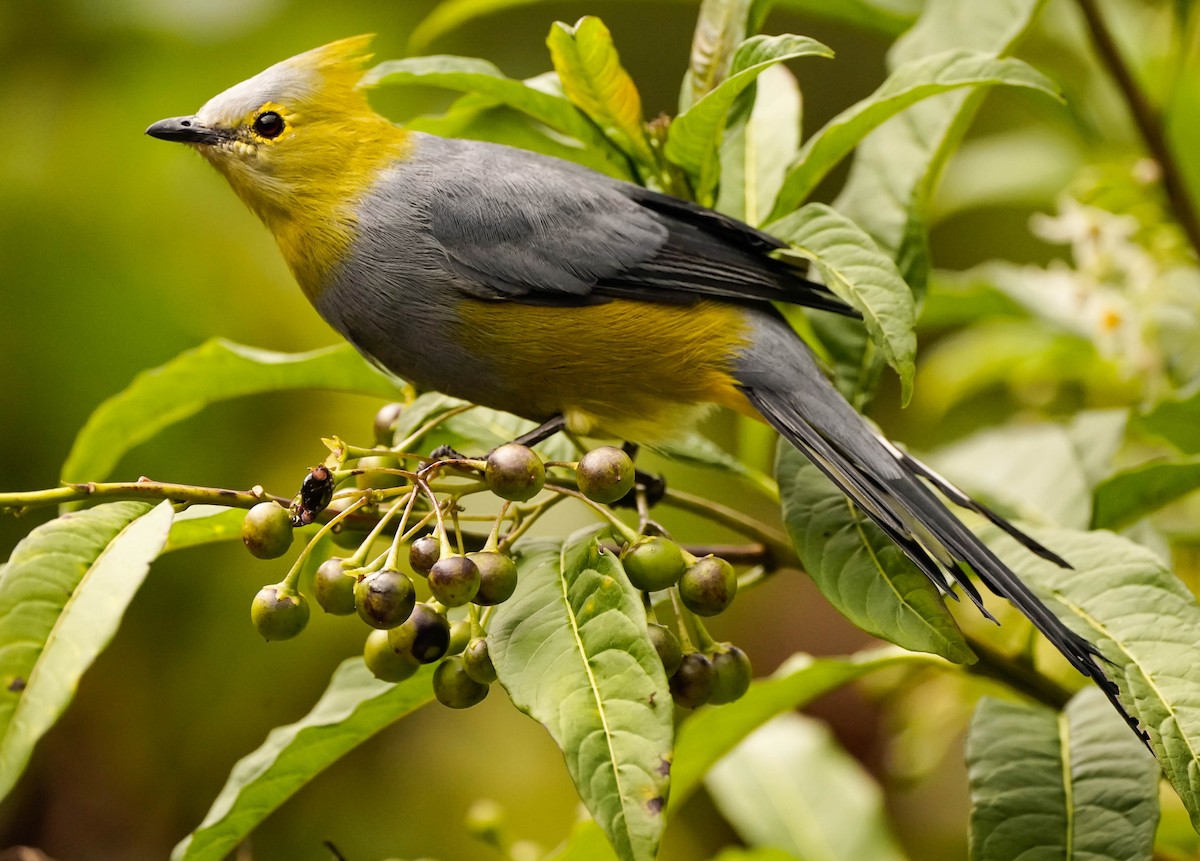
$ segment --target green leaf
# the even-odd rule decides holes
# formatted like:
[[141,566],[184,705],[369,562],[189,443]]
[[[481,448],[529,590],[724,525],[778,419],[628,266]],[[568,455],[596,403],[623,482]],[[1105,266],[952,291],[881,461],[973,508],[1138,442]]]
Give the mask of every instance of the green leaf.
[[[860,144],[847,182],[835,204],[837,208],[864,228],[898,263],[907,280],[920,295],[929,269],[926,224],[926,209],[942,167],[960,139],[982,99],[982,92],[953,93],[919,104],[884,125]],[[1045,0],[1002,0],[965,4],[958,0],[927,0],[919,22],[889,52],[890,69],[919,58],[953,49],[966,49],[1000,55],[1008,53],[1036,18]]]
[[838,163],[850,153],[868,133],[895,115],[922,100],[960,88],[1002,85],[1026,87],[1058,96],[1058,91],[1053,82],[1024,62],[1013,58],[997,58],[984,53],[958,49],[918,59],[898,67],[873,94],[838,114],[804,144],[795,162],[789,169],[772,214],[772,218],[781,218],[802,203]]
[[1080,412],[1069,424],[1039,423],[987,429],[942,449],[927,458],[929,463],[962,489],[1029,523],[1086,529],[1091,519],[1093,487],[1111,471],[1112,459],[1124,440],[1125,414],[1122,410]]
[[585,16],[573,27],[557,21],[551,28],[547,41],[554,67],[561,81],[567,98],[596,123],[611,142],[643,168],[651,172],[656,162],[644,130],[641,99],[633,80],[622,66],[609,31],[600,19],[593,16]]
[[1035,538],[1068,561],[1074,568],[1064,570],[1017,547],[1014,541],[989,528],[989,543],[1020,578],[1027,582],[1059,617],[1095,645],[1113,665],[1105,670],[1120,687],[1122,699],[1147,730],[1162,769],[1189,811],[1194,826],[1200,830],[1200,682],[1193,671],[1196,643],[1200,641],[1200,606],[1186,587],[1149,550],[1106,531],[1030,530]]
[[658,442],[648,448],[672,460],[724,471],[745,479],[761,489],[764,493],[773,498],[778,498],[778,489],[773,480],[766,474],[747,465],[698,431],[691,430],[673,440]]
[[786,67],[777,65],[767,69],[758,78],[753,89],[746,90],[731,110],[720,153],[720,180],[716,205],[717,209],[754,226],[761,224],[769,213],[783,180],[788,165],[794,158],[800,142],[801,96],[797,80]]
[[1135,425],[1142,431],[1161,438],[1177,448],[1183,453],[1191,455],[1200,454],[1200,388],[1187,394],[1176,395],[1163,399],[1143,413],[1135,417]]
[[900,666],[943,665],[936,657],[885,647],[842,658],[818,658],[805,654],[797,654],[788,659],[768,678],[755,680],[742,698],[728,705],[701,710],[683,723],[679,733],[672,776],[669,815],[677,811],[699,786],[704,776],[715,763],[755,730],[776,716],[801,708],[826,694],[877,670]]
[[603,151],[613,163],[612,170],[619,170],[621,157],[593,123],[568,99],[507,77],[493,64],[481,59],[452,56],[429,56],[383,62],[370,70],[364,78],[364,85],[417,85],[434,86],[487,97],[495,103],[507,105],[558,131],[573,137],[589,148]]
[[840,0],[833,2],[826,0],[773,0],[770,5],[803,15],[817,17],[890,36],[898,35],[910,26],[920,13],[924,0]]
[[541,861],[617,861],[617,857],[603,830],[593,819],[587,818],[577,822],[563,845],[557,848]]
[[358,656],[344,661],[333,674],[328,687],[311,711],[298,722],[273,729],[259,748],[238,761],[201,825],[173,849],[171,861],[222,861],[258,824],[323,770],[381,730],[433,699],[432,684],[433,665],[428,665],[401,684],[391,684],[376,680]]
[[246,513],[244,509],[212,505],[193,505],[175,515],[168,539],[163,549],[164,553],[199,545],[241,539],[241,527]]
[[712,769],[705,783],[719,810],[750,846],[781,848],[796,857],[813,861],[844,861],[848,859],[870,859],[874,861],[899,861],[904,858],[885,820],[882,793],[867,771],[839,746],[827,727],[814,719],[791,714],[778,716],[751,735]]
[[1118,472],[1107,479],[1095,489],[1091,528],[1121,529],[1200,488],[1200,455],[1185,457],[1148,463]]
[[489,646],[500,681],[516,707],[543,724],[562,751],[581,798],[623,861],[646,861],[655,857],[661,836],[667,779],[672,759],[673,705],[661,664],[647,634],[645,614],[638,592],[630,586],[615,556],[599,548],[594,528],[574,534],[565,544],[543,542],[529,548],[518,559],[520,577],[514,597],[498,607],[489,632]]
[[1016,858],[1052,858],[1076,861],[1151,861],[1158,813],[1158,771],[1154,760],[1129,732],[1098,689],[1087,688],[1074,697],[1061,714],[1041,706],[983,698],[972,721],[966,748],[973,806],[970,825],[971,861],[1009,861]]
[[141,502],[116,502],[62,516],[33,530],[16,548],[0,572],[0,714],[0,798],[7,796],[26,766],[35,744],[54,725],[71,701],[82,676],[115,635],[125,611],[165,542],[173,512],[167,501],[154,508]]
[[679,112],[684,112],[728,76],[736,47],[746,39],[750,13],[756,0],[702,0],[693,37],[688,66],[680,93]]
[[374,369],[348,344],[297,354],[278,353],[245,346],[215,338],[161,366],[139,374],[124,391],[108,399],[95,410],[76,439],[61,472],[63,482],[97,481],[107,477],[126,452],[172,425],[193,415],[211,403],[251,394],[280,390],[312,388],[394,398],[400,394],[402,385]]
[[793,246],[799,253],[813,261],[831,290],[862,313],[865,326],[884,358],[900,377],[903,403],[911,398],[916,348],[915,325],[916,314],[913,294],[896,269],[894,264],[857,225],[836,211],[822,204],[809,204],[786,218],[771,225],[770,231]]
[[920,570],[802,454],[781,441],[776,472],[780,484],[784,522],[806,570],[830,604],[861,629],[908,649],[936,654],[956,663],[973,662],[974,656],[935,587]]
[[734,56],[730,76],[675,119],[670,126],[664,152],[668,159],[692,177],[697,201],[710,206],[719,179],[721,142],[730,110],[739,96],[767,69],[778,63],[807,56],[831,57],[834,53],[828,47],[810,38],[791,35],[767,36],[759,35],[744,41]]

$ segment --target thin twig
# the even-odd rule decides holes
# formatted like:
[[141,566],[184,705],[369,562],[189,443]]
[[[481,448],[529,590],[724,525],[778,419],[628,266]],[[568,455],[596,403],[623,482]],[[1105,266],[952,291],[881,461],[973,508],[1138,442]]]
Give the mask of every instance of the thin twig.
[[1062,709],[1073,696],[1071,691],[1038,671],[1026,662],[1015,660],[969,634],[964,634],[969,645],[979,659],[976,663],[965,667],[966,672],[995,680],[1055,709]]
[[1181,170],[1165,136],[1161,114],[1151,103],[1138,84],[1106,25],[1095,0],[1077,0],[1096,50],[1124,97],[1135,125],[1148,151],[1160,167],[1163,185],[1168,201],[1182,230],[1187,236],[1196,254],[1200,257],[1200,216],[1190,196]]

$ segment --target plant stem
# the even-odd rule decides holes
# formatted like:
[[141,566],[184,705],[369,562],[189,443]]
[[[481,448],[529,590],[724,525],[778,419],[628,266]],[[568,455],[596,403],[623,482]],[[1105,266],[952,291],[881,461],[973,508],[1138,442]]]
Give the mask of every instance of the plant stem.
[[1073,696],[1071,691],[1044,675],[1028,664],[1005,655],[982,641],[968,634],[964,634],[967,642],[978,658],[977,663],[965,667],[967,672],[998,681],[1037,701],[1056,709],[1062,709]]
[[802,567],[786,536],[776,530],[772,529],[733,509],[700,497],[667,487],[662,502],[673,507],[694,513],[723,524],[761,543],[770,557],[770,563],[777,567]]
[[1160,167],[1166,196],[1179,224],[1196,253],[1200,257],[1200,216],[1189,194],[1180,168],[1165,136],[1160,112],[1152,106],[1147,96],[1139,86],[1106,25],[1095,0],[1076,0],[1083,15],[1096,51],[1125,98],[1133,121],[1148,151]]
[[142,478],[135,482],[73,483],[54,488],[36,491],[0,493],[0,511],[8,510],[18,516],[33,508],[49,506],[68,502],[94,500],[159,500],[168,499],[178,503],[195,504],[208,504],[249,509],[260,502],[272,500],[287,508],[291,499],[268,494],[260,487],[244,491],[160,482]]

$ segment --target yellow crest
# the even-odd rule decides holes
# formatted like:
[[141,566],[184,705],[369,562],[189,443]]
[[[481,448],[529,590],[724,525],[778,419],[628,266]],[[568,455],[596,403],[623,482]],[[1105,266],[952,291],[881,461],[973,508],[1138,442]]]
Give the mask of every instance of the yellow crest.
[[349,87],[356,87],[362,77],[366,65],[374,56],[368,49],[375,34],[364,34],[339,40],[311,50],[288,59],[283,64],[317,73],[329,83]]

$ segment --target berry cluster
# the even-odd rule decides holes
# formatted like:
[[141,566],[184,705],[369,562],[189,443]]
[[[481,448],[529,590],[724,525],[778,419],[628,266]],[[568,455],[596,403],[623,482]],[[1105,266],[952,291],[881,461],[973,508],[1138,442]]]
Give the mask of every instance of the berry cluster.
[[[248,550],[259,559],[277,558],[291,549],[294,529],[324,520],[320,532],[354,553],[328,558],[316,565],[308,592],[327,614],[358,617],[371,629],[364,648],[365,665],[381,680],[398,683],[412,676],[422,664],[438,663],[432,679],[437,699],[448,707],[465,708],[483,701],[496,677],[486,634],[491,608],[508,600],[517,588],[518,571],[508,549],[550,505],[566,497],[580,498],[609,520],[622,543],[620,558],[630,583],[643,592],[650,622],[648,633],[664,666],[675,702],[687,707],[733,701],[746,691],[751,675],[749,660],[736,646],[714,643],[697,617],[715,615],[730,606],[738,587],[733,565],[711,554],[698,558],[662,534],[645,534],[651,524],[643,516],[643,531],[635,532],[616,518],[607,506],[638,496],[637,477],[630,454],[609,445],[587,452],[576,463],[544,461],[531,448],[515,443],[500,446],[479,461],[456,454],[433,460],[383,447],[360,449],[329,440],[333,457],[310,471],[289,509],[271,500],[254,506],[243,519],[242,538]],[[296,637],[309,622],[309,604],[299,588],[300,575],[319,542],[313,538],[282,582],[262,587],[251,605],[252,624],[267,641]],[[482,491],[504,500],[497,515],[470,518],[461,501]],[[402,408],[389,404],[376,418],[377,439],[388,441]],[[657,621],[653,592],[673,606],[678,635]],[[490,532],[482,542],[461,527],[469,519],[490,522]],[[545,489],[555,494],[548,502],[530,503]],[[379,539],[388,540],[388,550],[371,557]]]

